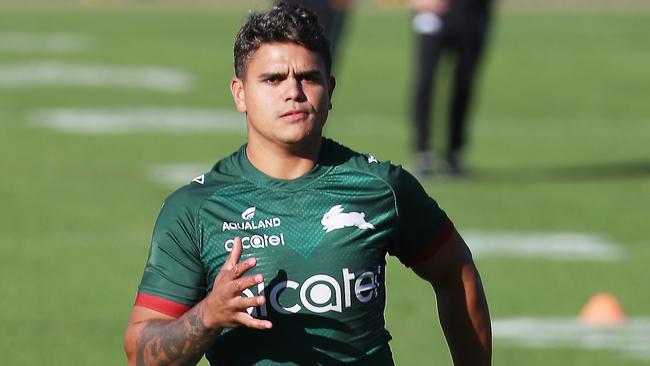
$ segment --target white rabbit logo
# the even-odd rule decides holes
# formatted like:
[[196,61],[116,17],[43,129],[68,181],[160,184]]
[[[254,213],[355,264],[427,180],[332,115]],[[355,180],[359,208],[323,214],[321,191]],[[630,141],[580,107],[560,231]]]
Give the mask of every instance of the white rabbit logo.
[[329,232],[338,229],[355,226],[361,229],[374,229],[375,226],[365,221],[365,213],[361,212],[354,212],[344,213],[342,205],[335,205],[324,215],[321,221],[324,231]]

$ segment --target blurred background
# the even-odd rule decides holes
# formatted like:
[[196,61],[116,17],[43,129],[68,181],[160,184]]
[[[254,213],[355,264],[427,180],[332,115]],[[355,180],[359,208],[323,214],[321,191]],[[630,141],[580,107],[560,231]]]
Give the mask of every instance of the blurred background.
[[[245,118],[235,112],[227,84],[233,75],[232,48],[234,36],[250,9],[266,9],[271,1],[0,0],[0,365],[123,365],[122,337],[145,262],[153,224],[163,198],[245,142]],[[465,179],[423,178],[423,185],[453,219],[473,251],[484,282],[494,323],[494,365],[650,365],[649,219],[650,184],[650,4],[644,0],[510,0],[495,3],[492,29],[476,93],[466,158],[474,173]],[[413,162],[409,113],[413,45],[410,10],[401,1],[359,0],[350,8],[335,68],[338,83],[326,134],[362,152],[409,167]],[[397,365],[448,365],[451,361],[436,317],[433,291],[397,261],[389,259],[387,325],[394,338],[391,342]],[[446,104],[449,62],[443,60],[436,106]],[[612,294],[608,303],[592,303],[589,311],[583,307],[597,293]]]

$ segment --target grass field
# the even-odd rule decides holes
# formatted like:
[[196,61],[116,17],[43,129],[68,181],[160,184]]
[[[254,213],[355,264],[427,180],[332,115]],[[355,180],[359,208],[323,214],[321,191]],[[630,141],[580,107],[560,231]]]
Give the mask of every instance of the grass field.
[[[235,8],[178,9],[163,7],[19,8],[0,8],[0,365],[123,365],[122,336],[145,260],[151,229],[161,202],[175,187],[149,175],[152,167],[170,164],[197,164],[205,168],[243,143],[244,134],[238,129],[199,129],[173,133],[152,125],[125,132],[60,130],[51,118],[58,111],[114,113],[142,109],[165,108],[233,111],[227,86],[232,73],[232,40],[247,11]],[[530,9],[523,7],[499,11],[483,75],[467,159],[477,172],[471,181],[429,180],[423,184],[453,218],[460,231],[538,233],[585,233],[601,236],[624,253],[623,259],[608,261],[563,260],[497,255],[477,257],[494,319],[521,317],[576,317],[589,296],[604,290],[618,297],[631,319],[650,317],[649,263],[650,149],[650,10],[632,7],[616,9]],[[358,150],[408,166],[410,158],[407,110],[411,43],[407,10],[363,7],[355,13],[337,70],[338,84],[327,134]],[[391,259],[388,268],[388,326],[393,335],[392,345],[398,365],[440,365],[451,364],[436,318],[433,292],[410,272]],[[649,365],[650,329],[639,334],[647,342],[641,356],[595,346],[590,348],[568,345],[528,348],[495,338],[494,365]],[[135,77],[146,68],[157,68],[156,83]],[[102,66],[113,68],[102,81],[93,79]],[[88,67],[92,76],[75,74],[74,67]],[[46,39],[57,33],[60,40]]]

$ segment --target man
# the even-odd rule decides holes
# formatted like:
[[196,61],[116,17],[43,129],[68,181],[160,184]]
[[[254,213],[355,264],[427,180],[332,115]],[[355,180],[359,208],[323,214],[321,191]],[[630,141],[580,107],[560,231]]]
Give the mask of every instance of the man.
[[248,141],[240,150],[217,163],[213,169],[171,195],[164,203],[155,227],[150,252],[134,308],[125,334],[125,347],[130,365],[193,365],[205,354],[212,365],[327,365],[336,364],[393,365],[383,314],[385,303],[384,270],[386,252],[396,256],[433,285],[437,293],[440,317],[456,365],[489,365],[491,352],[489,316],[480,281],[469,251],[445,214],[410,175],[397,166],[354,152],[321,136],[334,88],[328,42],[320,32],[314,15],[308,10],[280,4],[264,14],[252,15],[237,35],[234,52],[236,76],[230,86],[238,110],[247,114]]
[[[487,36],[491,10],[491,0],[409,0],[411,6],[416,12],[412,22],[416,37],[416,60],[413,78],[412,119],[415,129],[414,139],[416,152],[415,173],[421,176],[427,176],[436,173],[447,173],[453,176],[465,175],[467,171],[462,162],[461,156],[466,143],[467,123],[473,88]],[[435,86],[437,65],[444,51],[450,51],[455,55],[454,62],[453,88],[448,111],[448,134],[446,152],[441,160],[431,148],[430,134],[432,96]]]

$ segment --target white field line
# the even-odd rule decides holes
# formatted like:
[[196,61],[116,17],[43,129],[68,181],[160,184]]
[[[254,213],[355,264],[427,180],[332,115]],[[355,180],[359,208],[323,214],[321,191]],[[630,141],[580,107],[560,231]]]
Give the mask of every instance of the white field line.
[[86,64],[70,64],[53,61],[44,61],[13,64],[0,64],[0,87],[17,87],[41,85],[93,87],[117,87],[149,89],[168,92],[186,92],[191,90],[193,82],[192,75],[180,69],[149,66],[137,67],[113,66]]
[[68,133],[93,134],[120,134],[138,132],[191,133],[200,132],[229,132],[243,134],[246,128],[246,124],[244,115],[233,110],[229,110],[162,107],[142,107],[127,109],[76,109],[72,108],[50,109],[35,112],[31,115],[32,125],[46,127]]
[[554,260],[574,260],[613,261],[620,260],[625,256],[622,249],[601,236],[592,234],[582,233],[529,233],[495,232],[463,231],[462,234],[473,253],[478,256],[523,257],[540,258]]
[[516,318],[494,319],[492,323],[494,340],[523,347],[540,348],[578,348],[594,350],[610,350],[620,352],[623,356],[637,358],[650,359],[650,318],[646,317],[628,318],[623,324],[615,326],[596,326],[584,324],[578,318],[563,318],[559,317],[543,318],[522,317]]
[[160,165],[149,167],[145,172],[147,179],[156,183],[161,183],[168,186],[175,187],[180,187],[191,182],[196,177],[204,173],[212,167],[206,164],[169,164],[167,165]]
[[42,33],[38,32],[0,32],[0,53],[68,53],[84,51],[91,48],[93,43],[89,37],[82,34],[59,32]]

